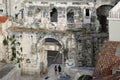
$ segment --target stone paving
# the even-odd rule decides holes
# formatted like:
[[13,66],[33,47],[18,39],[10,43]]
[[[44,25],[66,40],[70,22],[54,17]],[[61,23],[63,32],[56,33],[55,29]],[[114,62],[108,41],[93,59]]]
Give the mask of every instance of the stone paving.
[[0,79],[9,73],[14,67],[15,66],[8,66],[4,67],[1,71],[0,69]]
[[51,65],[48,70],[49,70],[47,75],[43,76],[37,75],[32,76],[28,75],[22,75],[20,79],[21,80],[59,80],[58,77],[59,79],[60,75],[59,73],[55,74],[54,69],[54,65]]

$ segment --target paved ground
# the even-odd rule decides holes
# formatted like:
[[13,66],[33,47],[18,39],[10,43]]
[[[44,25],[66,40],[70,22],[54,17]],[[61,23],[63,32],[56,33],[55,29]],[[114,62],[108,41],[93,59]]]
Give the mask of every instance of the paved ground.
[[0,79],[9,73],[14,67],[15,66],[6,66],[1,70],[0,71]]
[[[22,75],[20,79],[21,80],[59,80],[57,79],[61,76],[60,75],[59,73],[55,74],[54,69],[54,65],[51,65],[48,70],[49,70],[47,75],[43,76],[37,75],[32,76],[26,75]],[[48,79],[45,79],[46,78]]]

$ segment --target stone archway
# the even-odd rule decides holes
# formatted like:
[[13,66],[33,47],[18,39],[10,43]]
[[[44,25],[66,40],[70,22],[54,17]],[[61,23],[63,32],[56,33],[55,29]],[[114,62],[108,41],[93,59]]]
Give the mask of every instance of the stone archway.
[[43,46],[44,46],[47,53],[47,60],[48,66],[52,65],[53,64],[62,64],[62,53],[61,55],[60,50],[62,46],[59,42],[60,41],[55,40],[57,39],[51,38],[46,38],[44,43]]
[[100,23],[101,27],[101,32],[108,32],[108,22],[107,18],[109,15],[109,13],[110,9],[114,6],[110,5],[101,5],[101,6],[97,8],[97,13],[98,19]]
[[[39,43],[35,46],[37,46],[37,54],[39,59],[38,63],[39,61],[40,65],[41,66],[43,66],[46,70],[51,64],[62,64],[63,62],[63,55],[65,54],[59,54],[61,49],[65,48],[64,47],[63,42],[59,39],[57,37],[53,37],[49,35],[50,36],[46,36],[42,38],[38,39],[37,43]],[[48,40],[51,39],[52,39],[52,41]],[[41,62],[43,64],[41,65]],[[53,47],[52,45],[53,43]],[[44,67],[43,65],[44,63]]]

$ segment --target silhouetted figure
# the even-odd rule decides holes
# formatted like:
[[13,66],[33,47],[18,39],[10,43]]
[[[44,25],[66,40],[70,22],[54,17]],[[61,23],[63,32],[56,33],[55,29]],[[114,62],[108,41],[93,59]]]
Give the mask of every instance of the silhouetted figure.
[[56,64],[54,68],[55,74],[57,74],[57,68]]
[[61,71],[61,66],[59,64],[58,69],[59,74]]

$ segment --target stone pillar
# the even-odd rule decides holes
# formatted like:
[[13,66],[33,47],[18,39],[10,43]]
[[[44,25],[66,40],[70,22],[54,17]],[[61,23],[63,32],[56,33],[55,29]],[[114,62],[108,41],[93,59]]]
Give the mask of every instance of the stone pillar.
[[46,51],[42,48],[41,47],[40,60],[40,74],[44,74],[47,73],[47,51]]

